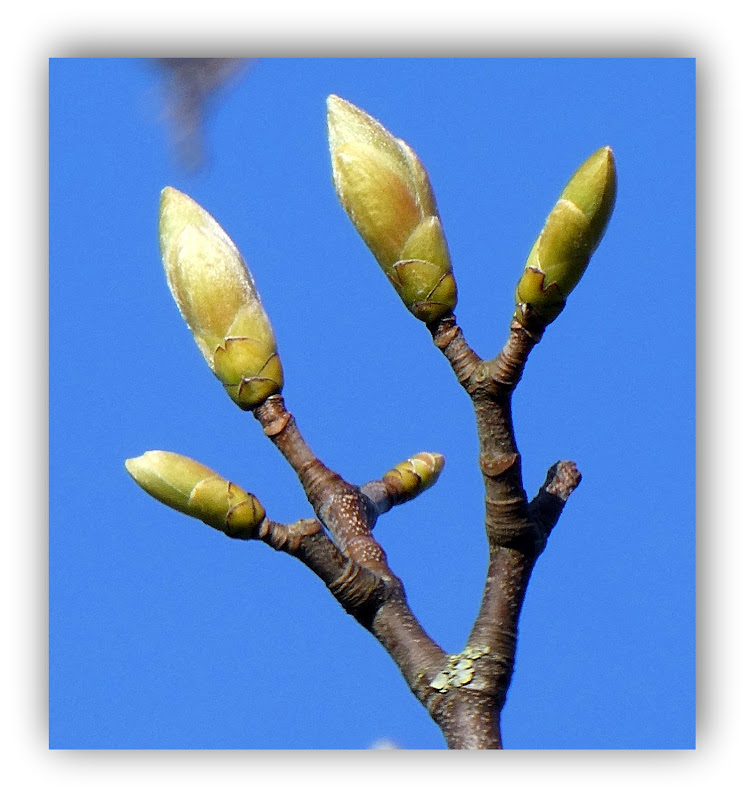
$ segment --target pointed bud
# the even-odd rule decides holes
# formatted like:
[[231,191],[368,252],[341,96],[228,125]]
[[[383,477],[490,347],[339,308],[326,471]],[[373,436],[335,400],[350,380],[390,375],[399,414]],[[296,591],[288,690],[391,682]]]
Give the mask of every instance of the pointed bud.
[[543,328],[560,314],[570,293],[578,283],[603,236],[614,207],[617,180],[612,149],[603,146],[582,164],[569,181],[547,220],[529,255],[524,271],[516,289],[516,318],[524,326]]
[[339,199],[353,224],[394,286],[406,306],[417,317],[427,323],[452,313],[456,305],[457,293],[450,259],[433,192],[425,169],[415,154],[405,142],[395,137],[378,122],[360,109],[335,95],[328,97],[328,134],[335,188]]
[[437,480],[444,467],[445,459],[442,454],[421,452],[398,464],[383,476],[382,481],[387,485],[389,493],[392,497],[393,504],[399,504],[411,500],[432,486]]
[[235,245],[221,227],[200,205],[176,189],[167,186],[161,193],[159,235],[162,258],[170,290],[204,357],[231,397],[242,409],[249,410],[263,402],[269,395],[280,392],[283,385],[283,373],[272,328],[263,307],[252,277]]
[[198,462],[178,454],[162,451],[149,451],[139,457],[128,459],[125,463],[126,469],[138,484],[154,498],[180,512],[196,518],[234,538],[250,539],[265,517],[265,511],[257,498]]

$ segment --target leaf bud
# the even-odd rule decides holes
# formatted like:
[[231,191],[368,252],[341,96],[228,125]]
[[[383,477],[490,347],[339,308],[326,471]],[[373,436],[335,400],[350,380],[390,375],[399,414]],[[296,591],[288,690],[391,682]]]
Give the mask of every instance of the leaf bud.
[[171,187],[162,190],[159,219],[159,235],[162,258],[170,290],[205,359],[234,402],[244,410],[252,409],[272,394],[280,392],[283,386],[283,373],[272,328],[261,302],[255,283],[234,243],[216,221],[190,197]]
[[617,180],[613,154],[610,147],[603,147],[590,156],[571,177],[533,246],[516,289],[516,319],[528,328],[545,327],[561,313],[568,297],[583,275],[594,252],[602,239],[614,207]]
[[162,451],[148,451],[141,456],[125,460],[125,466],[129,473],[144,490],[157,500],[180,512],[196,518],[234,538],[250,539],[265,518],[265,511],[257,498],[198,462],[178,454]]
[[421,452],[398,464],[383,476],[382,481],[386,484],[394,504],[400,504],[413,499],[433,485],[437,480],[444,467],[445,458],[442,454]]
[[422,321],[429,323],[453,312],[457,301],[457,290],[447,246],[430,181],[424,167],[410,147],[361,109],[332,94],[327,101],[328,134],[334,183],[338,198],[353,224],[409,310]]

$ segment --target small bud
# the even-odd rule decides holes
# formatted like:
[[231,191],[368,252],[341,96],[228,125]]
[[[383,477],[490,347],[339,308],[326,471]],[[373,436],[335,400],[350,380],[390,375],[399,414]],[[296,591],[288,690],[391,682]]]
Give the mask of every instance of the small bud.
[[263,307],[252,277],[235,245],[215,220],[190,197],[168,186],[161,193],[159,235],[163,263],[171,292],[205,359],[232,399],[244,410],[252,409],[272,394],[280,392],[283,385],[283,373],[272,328]]
[[568,297],[578,283],[603,236],[614,207],[617,180],[612,149],[603,146],[582,164],[569,181],[547,220],[530,253],[524,271],[516,289],[516,319],[526,327],[544,327],[554,320],[562,311]]
[[445,460],[442,454],[421,452],[398,464],[384,475],[382,479],[387,486],[394,504],[400,504],[413,499],[433,485],[437,480],[444,466]]
[[353,224],[394,286],[405,305],[419,319],[429,323],[453,312],[457,301],[457,292],[450,259],[433,192],[425,169],[415,154],[405,142],[395,137],[378,122],[360,109],[335,95],[328,97],[328,133],[335,189],[339,199]]
[[234,538],[250,539],[265,517],[265,511],[257,498],[198,462],[178,454],[162,451],[149,451],[141,456],[126,460],[125,465],[129,473],[140,486],[154,498],[180,512],[196,518]]

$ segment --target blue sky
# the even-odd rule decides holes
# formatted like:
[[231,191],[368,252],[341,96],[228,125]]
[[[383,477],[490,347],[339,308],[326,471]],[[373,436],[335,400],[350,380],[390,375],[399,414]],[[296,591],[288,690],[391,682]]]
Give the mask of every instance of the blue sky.
[[337,203],[331,180],[325,129],[325,97],[333,92],[364,108],[415,149],[431,174],[459,285],[458,320],[478,354],[493,357],[506,339],[516,281],[540,227],[572,171],[599,146],[613,146],[620,189],[610,227],[583,280],[531,358],[513,404],[527,491],[534,495],[553,461],[574,458],[584,476],[535,568],[522,615],[517,666],[502,723],[508,748],[689,748],[694,746],[694,61],[689,59],[264,59],[224,97],[207,124],[210,167],[192,176],[178,166],[159,116],[160,82],[144,60],[70,59],[50,61],[50,746],[58,748],[226,748],[363,749],[386,737],[405,749],[443,748],[442,736],[407,689],[390,659],[301,564],[258,543],[236,542],[151,500],[128,477],[122,461],[149,449],[168,449],[196,458],[259,496],[273,520],[292,521],[310,513],[295,477],[249,415],[237,410],[207,368],[170,297],[155,237],[159,191],[171,184],[199,201],[233,237],[253,272],[278,339],[286,377],[285,400],[318,456],[352,482],[364,483],[420,449],[444,453],[447,467],[433,490],[382,518],[376,531],[419,619],[438,642],[452,652],[462,649],[481,596],[486,558],[476,440],[471,405],[421,324],[405,310]]

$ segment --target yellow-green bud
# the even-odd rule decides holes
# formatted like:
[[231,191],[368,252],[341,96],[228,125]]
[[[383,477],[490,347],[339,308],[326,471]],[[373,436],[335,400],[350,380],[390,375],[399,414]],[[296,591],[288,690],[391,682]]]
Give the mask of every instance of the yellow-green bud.
[[429,323],[453,312],[457,301],[457,291],[448,250],[435,199],[426,171],[416,155],[405,142],[395,137],[378,122],[362,110],[335,95],[328,97],[328,132],[334,182],[338,198],[353,224],[394,286],[405,305],[417,318]]
[[249,410],[263,402],[269,395],[280,392],[283,386],[283,373],[272,328],[251,275],[234,243],[216,221],[190,197],[171,187],[162,190],[159,219],[159,235],[162,258],[170,290],[204,357],[231,397],[242,409]]
[[187,457],[164,451],[149,451],[141,456],[126,460],[125,465],[129,473],[140,486],[154,498],[180,512],[196,518],[234,538],[251,538],[265,517],[265,509],[255,497],[203,465]]
[[444,467],[445,459],[443,455],[436,453],[421,452],[398,464],[384,475],[382,479],[389,489],[394,504],[399,504],[411,500],[432,486],[437,480]]
[[613,153],[609,147],[603,147],[590,156],[579,168],[568,182],[531,250],[524,271],[516,289],[516,319],[527,327],[544,327],[555,319],[563,309],[567,298],[581,278],[605,231],[614,206],[617,180]]

